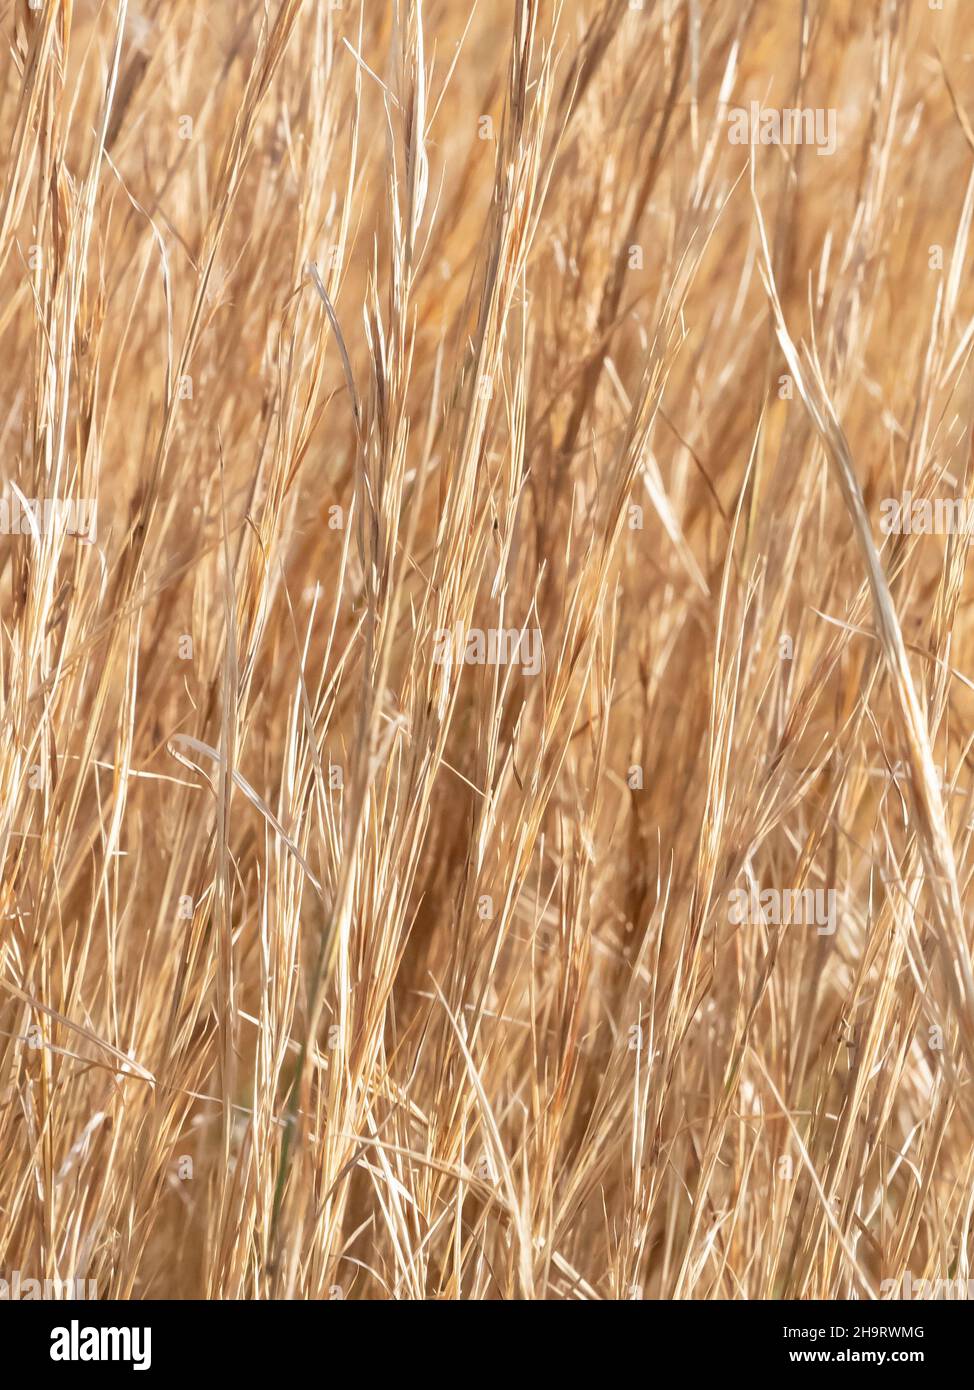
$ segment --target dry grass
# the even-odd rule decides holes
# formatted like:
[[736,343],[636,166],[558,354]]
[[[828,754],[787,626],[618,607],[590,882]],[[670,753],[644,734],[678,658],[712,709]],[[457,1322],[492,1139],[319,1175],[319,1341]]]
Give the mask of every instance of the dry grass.
[[[974,888],[974,633],[966,536],[883,535],[880,500],[972,493],[974,80],[964,0],[643,0],[365,0],[8,2],[3,7],[0,389],[3,497],[98,499],[95,543],[52,529],[0,537],[0,1030],[0,1273],[95,1280],[100,1297],[747,1298],[878,1297],[888,1278],[969,1276],[974,1206],[974,986],[969,915]],[[731,143],[728,109],[750,103],[837,111],[836,151]],[[836,892],[836,929],[731,920],[729,893],[742,887]],[[438,631],[538,629],[541,667],[435,661]]]

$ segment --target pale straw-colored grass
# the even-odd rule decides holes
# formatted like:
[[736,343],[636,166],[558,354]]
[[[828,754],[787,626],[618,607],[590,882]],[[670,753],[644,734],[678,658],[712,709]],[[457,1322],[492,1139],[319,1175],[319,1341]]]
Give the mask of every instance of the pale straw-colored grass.
[[[0,1275],[94,1279],[103,1298],[875,1298],[892,1277],[968,1278],[974,1191],[972,896],[974,645],[966,535],[883,535],[881,499],[971,492],[974,71],[964,0],[801,0],[564,0],[226,0],[216,7],[183,0],[8,0],[0,12],[6,74],[0,97],[0,463],[4,498],[97,499],[95,542],[45,529],[0,536]],[[837,148],[731,143],[729,111],[750,104],[836,112]],[[837,928],[731,920],[736,888],[835,892]],[[539,666],[436,661],[438,633],[459,628],[539,631]]]

